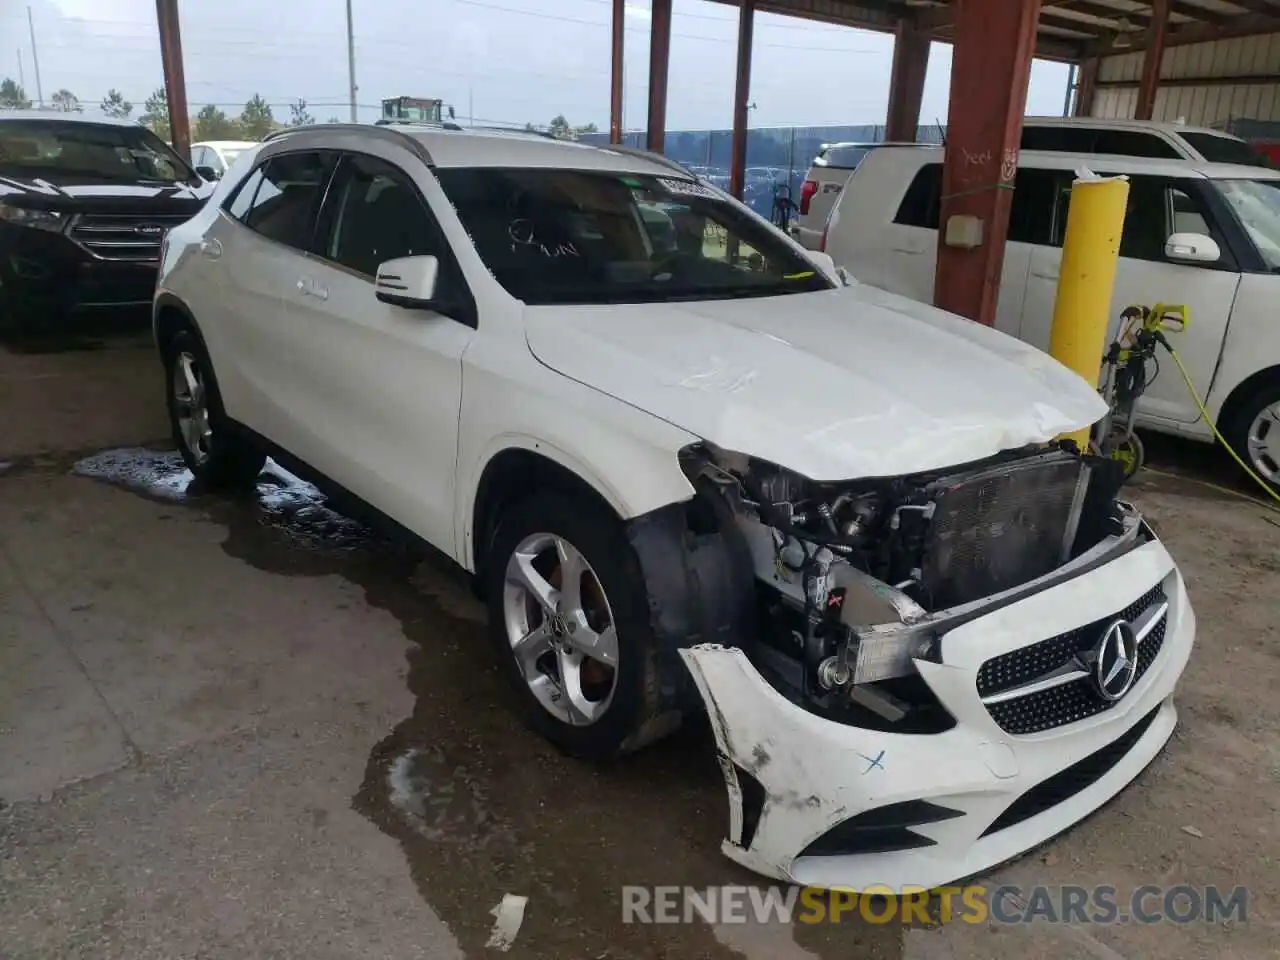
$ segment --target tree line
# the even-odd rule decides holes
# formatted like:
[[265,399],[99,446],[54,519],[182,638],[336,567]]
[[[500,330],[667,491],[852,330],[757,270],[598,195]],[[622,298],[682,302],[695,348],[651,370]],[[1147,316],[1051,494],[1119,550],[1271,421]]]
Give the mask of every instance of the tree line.
[[[190,134],[193,141],[225,140],[260,140],[281,127],[307,125],[315,122],[305,99],[299,98],[288,105],[289,116],[286,121],[277,121],[270,105],[260,95],[256,94],[245,103],[238,116],[230,116],[215,104],[205,104],[191,119]],[[139,122],[165,140],[171,140],[170,118],[165,88],[159,87],[147,97],[137,118]],[[0,109],[30,109],[33,104],[23,87],[11,78],[0,81]],[[124,119],[132,117],[136,106],[115,89],[110,89],[97,108],[107,116]],[[59,89],[50,98],[49,105],[54,111],[83,112],[84,104],[71,90]],[[328,122],[339,122],[337,117],[331,117]]]

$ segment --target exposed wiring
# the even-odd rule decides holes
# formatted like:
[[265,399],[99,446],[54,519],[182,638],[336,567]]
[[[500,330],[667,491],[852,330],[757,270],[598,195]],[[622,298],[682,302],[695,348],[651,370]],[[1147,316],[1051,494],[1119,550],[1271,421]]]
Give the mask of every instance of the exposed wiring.
[[1165,341],[1164,343],[1175,363],[1204,421],[1208,424],[1214,435],[1235,461],[1276,503],[1280,504],[1280,494],[1248,466],[1223,436],[1210,416],[1189,374],[1175,349]]

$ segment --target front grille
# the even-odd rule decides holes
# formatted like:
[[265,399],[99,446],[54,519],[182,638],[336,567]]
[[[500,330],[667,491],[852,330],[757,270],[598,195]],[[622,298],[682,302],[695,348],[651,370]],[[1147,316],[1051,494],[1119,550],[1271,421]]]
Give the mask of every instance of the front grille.
[[78,214],[69,227],[70,238],[98,259],[115,261],[154,262],[159,259],[160,246],[167,231],[190,218],[184,214],[93,214]]
[[1158,706],[1117,739],[1030,789],[1011,804],[984,832],[985,836],[1018,824],[1069,799],[1090,786],[1116,766],[1146,732],[1154,720],[1159,708]]
[[1088,479],[1088,467],[1078,458],[1061,452],[992,467],[979,473],[942,479],[931,486],[933,511],[924,543],[920,580],[932,609],[947,608],[999,593],[1049,573],[1062,564],[1075,537]]
[[[1106,628],[1117,619],[1133,622],[1149,609],[1167,601],[1162,586],[1156,586],[1117,614],[986,661],[977,672],[977,689],[980,697],[986,698],[1034,681],[1070,664],[1077,656],[1093,648]],[[1033,734],[1097,715],[1113,707],[1117,701],[1108,701],[1098,694],[1093,676],[1085,676],[1070,682],[1029,693],[1024,696],[986,704],[987,711],[1003,730],[1016,735]],[[1163,645],[1168,617],[1167,611],[1152,627],[1139,645],[1134,684],[1138,682],[1156,659]]]

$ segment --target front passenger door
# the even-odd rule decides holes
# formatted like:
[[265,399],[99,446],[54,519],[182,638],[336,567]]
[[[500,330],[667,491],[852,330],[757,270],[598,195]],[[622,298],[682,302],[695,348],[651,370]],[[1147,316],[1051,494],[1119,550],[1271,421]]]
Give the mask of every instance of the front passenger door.
[[454,549],[454,478],[462,384],[460,360],[475,331],[465,322],[433,311],[399,308],[376,300],[373,280],[380,263],[405,256],[432,255],[440,260],[438,291],[458,301],[471,298],[436,220],[409,175],[386,159],[345,153],[327,194],[313,255],[298,263],[288,293],[287,324],[298,364],[307,374],[299,398],[316,454],[311,465],[448,554]]
[[[1207,391],[1215,370],[1240,277],[1224,237],[1202,197],[1203,181],[1136,176],[1130,178],[1130,190],[1108,320],[1107,345],[1119,334],[1119,314],[1128,304],[1186,304],[1191,319],[1186,331],[1166,333],[1200,392]],[[1021,339],[1048,351],[1061,257],[1061,230],[1055,247],[1045,247],[1033,257],[1022,321]],[[1201,416],[1171,359],[1162,351],[1156,355],[1162,366],[1160,376],[1149,385],[1137,408],[1144,416],[1172,423],[1194,423]],[[1187,264],[1170,261],[1164,253],[1165,241],[1175,231],[1203,233],[1217,241],[1223,255],[1215,264]],[[1065,228],[1069,189],[1064,189],[1057,221]]]

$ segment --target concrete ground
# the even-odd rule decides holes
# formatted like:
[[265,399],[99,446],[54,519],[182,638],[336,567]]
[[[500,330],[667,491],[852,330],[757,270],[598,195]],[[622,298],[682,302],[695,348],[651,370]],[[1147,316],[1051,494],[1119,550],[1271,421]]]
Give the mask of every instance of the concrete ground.
[[[146,345],[112,343],[93,350],[0,353],[0,609],[0,958],[488,957],[495,908],[508,893],[529,898],[510,956],[545,958],[990,958],[1274,957],[1279,939],[1280,701],[1274,694],[1280,648],[1273,601],[1280,589],[1278,517],[1233,493],[1174,476],[1147,474],[1134,488],[1137,499],[1183,566],[1200,621],[1200,638],[1180,691],[1181,723],[1165,753],[1115,802],[1064,837],[983,879],[985,883],[1115,885],[1123,895],[1142,884],[1249,887],[1247,923],[1135,926],[843,923],[837,926],[623,925],[622,884],[704,886],[753,882],[718,853],[726,806],[707,731],[697,726],[617,767],[596,770],[560,756],[519,723],[483,640],[483,613],[454,572],[381,543],[284,475],[265,478],[256,496],[235,503],[192,493],[174,454],[164,452],[160,372]],[[1175,450],[1192,474],[1218,470],[1208,450]]]

